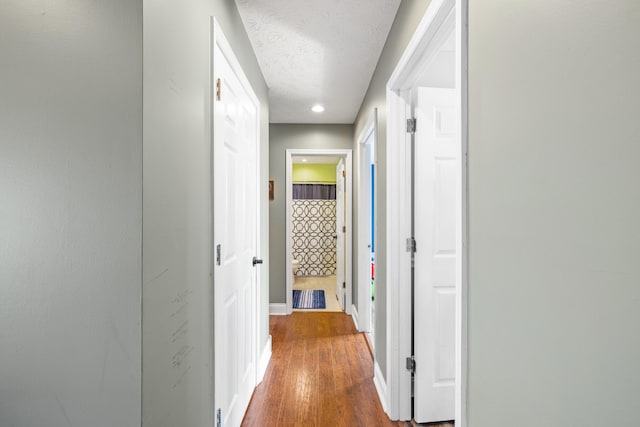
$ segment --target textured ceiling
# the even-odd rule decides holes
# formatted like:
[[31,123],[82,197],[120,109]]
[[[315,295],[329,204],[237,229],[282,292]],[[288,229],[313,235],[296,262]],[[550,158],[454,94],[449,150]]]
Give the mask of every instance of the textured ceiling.
[[[371,78],[401,0],[236,0],[238,8],[269,89],[269,111],[271,123],[353,123],[370,82]],[[316,102],[326,107],[323,113],[313,113],[310,109]]]

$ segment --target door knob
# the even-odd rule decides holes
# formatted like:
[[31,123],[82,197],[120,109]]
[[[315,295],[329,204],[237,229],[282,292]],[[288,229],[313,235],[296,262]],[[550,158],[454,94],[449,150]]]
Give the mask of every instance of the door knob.
[[255,266],[257,264],[263,264],[263,260],[261,259],[256,258],[258,257],[253,257],[252,261],[252,265]]

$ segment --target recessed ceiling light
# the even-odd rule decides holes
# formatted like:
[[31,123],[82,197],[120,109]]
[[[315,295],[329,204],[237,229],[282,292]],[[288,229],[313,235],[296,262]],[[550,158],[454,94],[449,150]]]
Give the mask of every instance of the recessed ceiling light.
[[312,111],[318,113],[320,113],[324,111],[326,109],[321,105],[317,104],[312,107]]
[[304,158],[300,160],[303,162],[307,162],[307,160],[308,159]]

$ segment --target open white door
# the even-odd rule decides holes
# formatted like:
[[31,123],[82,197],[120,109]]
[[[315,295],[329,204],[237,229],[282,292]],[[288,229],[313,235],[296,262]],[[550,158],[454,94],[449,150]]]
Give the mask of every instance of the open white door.
[[240,73],[228,45],[222,43],[221,36],[217,33],[214,48],[214,85],[216,92],[213,102],[214,127],[213,162],[214,305],[215,340],[214,345],[215,371],[215,405],[223,426],[234,427],[240,425],[256,383],[256,312],[257,276],[253,259],[257,253],[257,197],[258,167],[256,155],[259,151],[257,127],[257,100],[240,81],[247,81]]
[[345,172],[344,159],[341,158],[336,167],[336,233],[337,237],[336,242],[336,294],[341,308],[345,310],[345,286],[346,282],[345,273],[345,229],[346,225],[345,218]]
[[357,261],[358,273],[358,302],[357,323],[360,331],[369,333],[372,344],[374,341],[374,279],[373,274],[375,259],[374,247],[375,237],[375,147],[377,135],[377,109],[373,109],[369,119],[357,139],[359,157],[358,172],[359,183],[358,196],[359,205],[358,212],[357,233],[358,255]]
[[[467,427],[467,299],[468,295],[467,264],[467,166],[464,160],[468,145],[468,74],[468,2],[459,0],[434,0],[430,4],[408,45],[387,83],[386,206],[386,282],[394,284],[394,292],[387,292],[387,348],[386,393],[380,394],[387,399],[389,418],[407,420],[413,416],[420,422],[454,420],[457,427]],[[405,368],[405,357],[412,352],[416,358],[415,377]],[[416,135],[410,136],[406,129],[412,112],[417,113]],[[407,236],[416,237],[416,252],[407,251]],[[412,304],[415,296],[414,312],[405,309]],[[406,167],[415,160],[415,168]],[[415,153],[411,139],[417,143]],[[416,89],[424,87],[444,89]]]
[[459,154],[458,116],[454,89],[417,88],[415,115],[417,121],[415,139],[415,236],[416,240],[415,271],[414,353],[416,362],[415,383],[414,418],[419,423],[453,420],[455,416],[455,348],[456,262],[460,255],[459,240],[456,235],[457,216],[460,210],[456,206],[458,182],[457,166]]

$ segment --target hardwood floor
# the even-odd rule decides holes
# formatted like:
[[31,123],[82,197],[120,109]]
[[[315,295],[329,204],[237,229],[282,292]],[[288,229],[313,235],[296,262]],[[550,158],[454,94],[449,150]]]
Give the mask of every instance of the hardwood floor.
[[295,312],[288,316],[270,316],[270,331],[273,341],[271,362],[262,383],[256,388],[242,424],[247,427],[314,426],[318,427],[333,426],[407,426],[412,424],[390,421],[381,407],[373,381],[373,362],[363,334],[357,332],[349,316],[342,312]]

